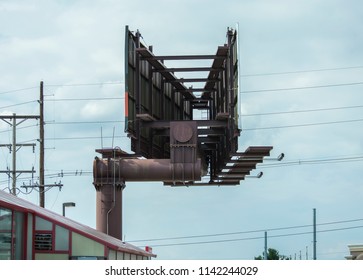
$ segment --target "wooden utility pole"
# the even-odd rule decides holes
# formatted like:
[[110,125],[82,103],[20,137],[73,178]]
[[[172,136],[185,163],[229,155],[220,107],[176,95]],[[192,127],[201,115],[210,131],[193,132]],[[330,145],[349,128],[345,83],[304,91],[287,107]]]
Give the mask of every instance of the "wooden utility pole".
[[40,99],[39,97],[40,112],[38,116],[26,115],[16,115],[16,114],[4,116],[0,116],[0,120],[2,120],[9,124],[13,128],[12,139],[12,144],[0,144],[0,147],[4,146],[9,148],[12,153],[12,170],[0,170],[0,173],[5,173],[12,178],[12,184],[11,193],[16,195],[16,185],[17,177],[22,173],[35,173],[34,166],[32,170],[17,170],[16,165],[16,153],[21,147],[26,146],[30,146],[35,147],[35,144],[16,144],[16,127],[23,122],[28,119],[40,119],[39,142],[39,185],[37,182],[33,185],[26,185],[20,186],[26,188],[39,188],[39,205],[44,208],[45,206],[45,187],[57,187],[61,188],[63,185],[59,183],[45,185],[44,167],[45,163],[44,156],[45,145],[44,136],[44,100],[43,81],[40,82]]
[[13,117],[14,117],[13,120],[12,125],[13,129],[12,136],[12,179],[12,194],[15,195],[16,195],[16,178],[17,180],[16,155],[17,150],[16,147],[16,124],[17,126],[16,119],[16,115],[14,112]]
[[40,145],[39,149],[40,151],[39,166],[39,200],[40,206],[44,208],[45,206],[44,183],[45,185],[44,178],[44,127],[44,98],[43,85],[43,81],[41,81],[40,84],[40,98],[39,102],[40,108],[40,130],[39,141]]
[[38,188],[39,194],[39,205],[44,208],[45,206],[45,187],[57,187],[61,188],[63,185],[60,183],[49,184],[45,184],[45,159],[44,154],[45,148],[44,125],[45,124],[44,119],[44,90],[43,81],[41,81],[40,84],[39,110],[40,129],[39,132],[39,182],[31,185],[26,185],[20,186],[26,188]]

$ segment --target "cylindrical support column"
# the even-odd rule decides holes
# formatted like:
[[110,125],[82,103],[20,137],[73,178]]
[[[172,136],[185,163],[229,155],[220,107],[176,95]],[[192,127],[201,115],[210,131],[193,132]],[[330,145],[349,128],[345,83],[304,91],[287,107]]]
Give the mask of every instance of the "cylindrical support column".
[[122,240],[122,192],[125,181],[151,181],[178,182],[197,181],[201,180],[202,171],[201,164],[201,160],[199,157],[195,162],[181,163],[172,163],[170,159],[148,159],[126,158],[111,158],[101,159],[96,157],[93,164],[94,185],[97,191],[96,198],[96,229],[121,240]]
[[107,234],[116,238],[122,240],[122,190],[123,188],[119,186],[115,186],[111,184],[106,184],[99,188],[96,194],[96,229]]

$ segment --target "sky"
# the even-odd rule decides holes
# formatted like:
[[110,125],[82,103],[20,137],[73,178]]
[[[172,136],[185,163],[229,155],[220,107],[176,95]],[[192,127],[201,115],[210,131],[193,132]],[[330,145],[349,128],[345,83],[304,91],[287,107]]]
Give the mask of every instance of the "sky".
[[[349,254],[348,244],[363,244],[363,176],[361,171],[363,166],[363,79],[363,2],[356,0],[308,0],[304,1],[278,0],[229,0],[219,3],[212,1],[176,1],[156,0],[115,1],[0,0],[0,115],[39,115],[39,83],[44,80],[45,108],[45,164],[46,184],[63,183],[63,188],[49,188],[45,194],[45,207],[61,215],[63,202],[76,202],[76,207],[66,209],[66,216],[94,228],[96,193],[92,183],[92,164],[98,148],[117,146],[130,153],[130,142],[124,132],[124,33],[126,24],[133,31],[139,30],[146,45],[152,45],[154,55],[201,54],[215,54],[217,47],[225,43],[227,27],[238,28],[239,38],[241,123],[242,131],[239,141],[239,152],[250,146],[273,146],[271,156],[250,175],[265,174],[259,179],[251,177],[233,187],[203,187],[173,188],[164,186],[161,182],[128,182],[124,191],[123,220],[124,240],[138,246],[151,246],[158,259],[251,259],[263,253],[265,231],[269,247],[277,249],[280,254],[299,259],[311,259],[313,252],[313,209],[316,209],[317,231],[317,259],[342,260]],[[17,126],[17,143],[37,143],[36,148],[22,147],[17,151],[17,170],[35,169],[34,178],[24,173],[17,178],[18,196],[39,205],[39,195],[36,189],[27,189],[21,186],[36,183],[39,169],[39,121],[29,119]],[[7,147],[0,147],[0,170],[11,169],[12,155]],[[0,144],[12,143],[12,128],[5,122],[0,120]],[[11,182],[6,174],[0,172],[0,190],[10,191]],[[275,159],[282,153],[286,154],[282,162]]]

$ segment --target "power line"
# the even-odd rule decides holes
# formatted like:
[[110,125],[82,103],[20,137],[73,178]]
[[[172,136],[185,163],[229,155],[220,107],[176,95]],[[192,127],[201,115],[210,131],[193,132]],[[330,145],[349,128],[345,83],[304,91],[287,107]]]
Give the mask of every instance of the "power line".
[[[159,238],[151,239],[137,240],[127,241],[130,242],[142,242],[157,241],[172,240],[185,239],[198,238],[213,237],[231,235],[238,235],[243,234],[256,233],[268,231],[277,231],[295,229],[301,228],[312,227],[312,226],[313,225],[310,224],[306,225],[298,225],[296,226],[282,227],[265,229],[253,230],[237,232],[223,233],[210,234],[202,235],[195,235],[187,236],[175,237]],[[354,219],[339,221],[328,222],[322,223],[317,224],[317,226],[322,226],[338,224],[355,222],[362,221],[363,221],[363,217],[358,219]]]
[[[71,140],[90,140],[99,139],[97,140],[104,139],[111,139],[115,138],[120,139],[129,137],[126,135],[119,135],[117,136],[86,136],[62,137],[53,137],[45,138],[45,140],[49,141],[53,140],[51,141]],[[38,139],[32,139],[30,140],[22,141],[22,143],[25,143],[37,140]]]
[[270,115],[288,114],[301,113],[311,112],[324,111],[338,110],[349,109],[362,108],[363,106],[363,105],[357,105],[353,106],[336,107],[324,108],[320,108],[312,109],[300,110],[288,111],[274,112],[258,113],[242,114],[243,117],[257,116]]
[[[155,247],[166,247],[174,246],[195,245],[205,244],[218,243],[230,242],[243,241],[247,241],[251,240],[264,239],[263,235],[258,237],[240,238],[234,239],[214,240],[208,241],[190,242],[180,243],[160,244],[154,244],[150,246]],[[270,235],[269,238],[276,238],[294,236],[305,235],[314,233],[311,231],[307,232],[303,232],[286,234],[274,235]],[[320,233],[331,232],[337,231],[348,230],[354,229],[363,228],[363,225],[359,226],[342,228],[339,228],[327,230],[320,230],[316,232]]]
[[301,165],[305,165],[324,164],[334,164],[341,163],[354,162],[358,162],[363,161],[363,157],[361,157],[356,159],[336,160],[324,160],[308,161],[310,162],[304,161],[296,161],[286,162],[285,164],[281,163],[280,165],[278,164],[271,164],[262,165],[264,164],[259,165],[259,167],[264,168],[285,167],[288,166]]
[[70,137],[58,137],[46,138],[46,140],[57,140],[87,140],[100,139],[104,139],[121,138],[127,138],[127,136],[125,135],[122,135],[118,136],[88,136]]
[[124,82],[122,81],[116,81],[112,82],[108,82],[90,83],[82,83],[64,84],[48,84],[44,86],[46,87],[70,87],[87,86],[96,86],[111,85],[120,84],[124,84]]
[[349,157],[340,157],[327,159],[323,159],[303,160],[299,160],[284,162],[268,164],[260,164],[259,167],[264,168],[282,167],[295,165],[316,164],[322,164],[339,163],[352,162],[357,161],[361,161],[363,160],[363,156],[351,156]]
[[243,131],[261,130],[274,129],[290,128],[303,127],[311,126],[324,125],[340,124],[343,123],[359,122],[363,121],[363,119],[355,119],[351,120],[346,120],[327,122],[316,123],[300,124],[293,125],[277,126],[266,127],[252,128],[244,128]]
[[33,86],[35,87],[30,87],[17,89],[11,90],[0,92],[1,95],[4,94],[12,93],[17,92],[29,90],[38,88],[38,86]]
[[53,102],[53,101],[57,102],[62,101],[99,101],[116,100],[121,100],[125,98],[123,97],[101,97],[103,98],[97,97],[99,98],[70,98],[52,99],[48,99],[44,101],[49,101]]
[[104,121],[79,121],[57,122],[46,122],[46,124],[51,125],[70,125],[87,124],[95,124],[112,123],[122,123],[126,121],[122,120],[106,120]]
[[256,74],[243,74],[239,76],[243,77],[264,76],[278,75],[293,74],[301,73],[318,72],[328,71],[345,70],[346,70],[363,68],[363,66],[353,66],[351,67],[346,67],[328,68],[317,69],[307,70],[290,71],[280,72],[275,72]]
[[309,227],[312,225],[304,225],[300,226],[296,226],[279,228],[275,228],[264,230],[253,230],[240,232],[220,233],[213,234],[197,235],[186,236],[178,237],[158,238],[142,240],[132,240],[127,242],[140,242],[159,241],[171,240],[190,239],[197,238],[214,237],[221,236],[236,235],[254,233],[262,232],[267,231],[273,231],[291,229],[301,228],[305,227]]
[[[43,86],[45,87],[69,87],[88,86],[96,86],[111,85],[124,84],[124,82],[122,81],[115,81],[113,82],[108,82],[90,83],[82,83],[64,84],[49,84]],[[17,89],[0,92],[0,95],[5,94],[23,91],[34,89],[38,89],[40,87],[36,86],[31,87],[21,88]]]
[[[50,173],[43,176],[48,179],[59,178],[75,176],[77,177],[80,176],[89,176],[93,174],[93,171],[85,170],[84,170],[80,169],[82,170],[66,171],[67,172],[62,171],[54,173]],[[18,179],[18,182],[28,182],[29,180],[33,180],[36,178],[30,177],[23,177],[20,179]],[[1,179],[0,184],[4,184],[8,182],[8,180],[2,180]]]
[[[37,127],[38,125],[37,123],[36,125],[32,125],[24,126],[17,128],[17,130],[27,129],[28,128]],[[0,132],[1,133],[7,133],[11,130],[3,130],[1,131]],[[33,141],[38,139],[34,139],[31,141]]]
[[34,101],[29,101],[15,104],[11,105],[7,105],[7,106],[0,107],[0,109],[4,109],[12,107],[21,106],[19,105],[24,105],[37,102],[37,100],[32,100]]
[[348,86],[363,85],[363,82],[353,82],[351,83],[332,84],[322,85],[308,86],[300,87],[280,88],[273,89],[269,89],[249,90],[241,91],[239,92],[243,94],[254,93],[272,92],[281,91],[290,91],[297,90],[314,89],[318,88],[337,87]]

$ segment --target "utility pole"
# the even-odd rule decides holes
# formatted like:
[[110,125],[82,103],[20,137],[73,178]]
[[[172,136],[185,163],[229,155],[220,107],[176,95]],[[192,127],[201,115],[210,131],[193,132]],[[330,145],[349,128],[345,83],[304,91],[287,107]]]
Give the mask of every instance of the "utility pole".
[[[28,115],[16,115],[14,112],[12,116],[6,115],[0,115],[0,119],[12,126],[12,144],[0,144],[0,148],[2,146],[8,147],[12,153],[12,170],[0,171],[0,173],[7,173],[12,179],[12,184],[11,193],[16,196],[16,183],[18,174],[25,173],[34,173],[34,169],[30,170],[17,170],[16,163],[16,154],[18,150],[22,147],[26,146],[30,146],[35,147],[35,144],[17,144],[16,131],[16,127],[20,124],[29,119],[38,119],[40,116]],[[18,123],[17,120],[21,120]]]
[[45,148],[44,133],[44,101],[43,80],[40,83],[40,94],[39,103],[40,107],[39,111],[40,111],[39,115],[16,115],[15,113],[11,116],[1,116],[0,114],[0,119],[4,121],[9,124],[13,129],[12,136],[12,144],[0,144],[0,147],[5,146],[9,148],[12,153],[12,170],[0,171],[0,173],[7,173],[12,179],[12,184],[11,193],[16,196],[16,180],[19,175],[17,174],[26,173],[35,173],[34,168],[31,170],[17,170],[16,165],[16,153],[21,147],[26,146],[30,146],[35,147],[35,144],[16,144],[16,127],[23,122],[28,119],[40,119],[39,142],[40,157],[39,158],[39,185],[37,182],[33,185],[24,185],[20,187],[27,188],[39,188],[39,203],[41,207],[45,208],[45,187],[57,187],[61,188],[63,185],[60,183],[48,184],[46,186],[44,178],[44,152]]
[[264,259],[267,260],[268,258],[268,254],[267,256],[268,251],[267,246],[267,231],[265,231],[264,240],[265,240],[264,251]]
[[15,113],[12,115],[14,116],[12,124],[13,129],[12,136],[12,175],[13,180],[12,181],[12,194],[15,195],[16,195],[16,180],[17,176],[16,167],[16,151],[17,153],[16,146],[16,122]]
[[43,85],[43,81],[41,81],[40,84],[40,98],[39,102],[40,108],[40,122],[39,141],[40,145],[39,150],[40,148],[39,169],[39,200],[40,206],[44,208],[45,206],[44,183],[45,185],[44,178],[44,149],[45,151],[44,144],[44,100]]
[[45,161],[44,152],[45,148],[44,125],[45,124],[44,119],[44,90],[43,81],[40,81],[40,87],[39,110],[39,119],[40,121],[39,140],[39,182],[32,185],[25,185],[21,187],[28,188],[38,188],[39,192],[39,203],[40,207],[45,207],[45,187],[59,187],[60,190],[63,184],[59,183],[49,184],[45,184],[45,176],[44,171]]
[[313,260],[316,260],[317,259],[316,254],[316,242],[317,244],[316,235],[316,210],[314,207],[313,212]]

